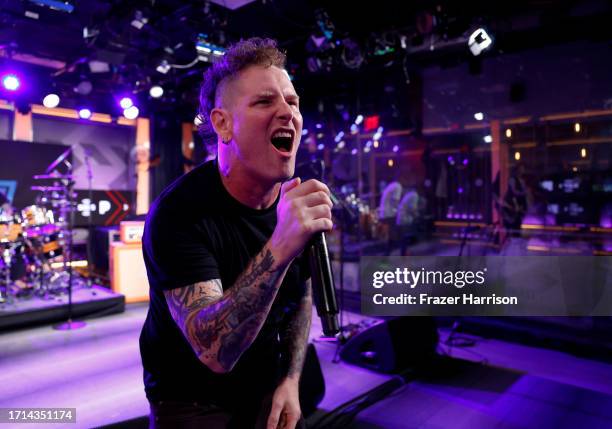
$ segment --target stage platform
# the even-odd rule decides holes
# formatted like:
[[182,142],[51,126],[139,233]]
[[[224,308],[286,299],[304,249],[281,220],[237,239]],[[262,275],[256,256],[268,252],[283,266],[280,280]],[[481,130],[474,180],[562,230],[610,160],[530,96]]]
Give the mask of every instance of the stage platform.
[[[37,296],[15,299],[13,303],[6,303],[0,304],[0,332],[24,328],[44,324],[49,324],[68,320],[68,294],[62,294],[45,299]],[[125,310],[125,297],[99,285],[94,285],[90,288],[74,288],[72,299],[72,312],[74,321],[88,318],[120,313]]]

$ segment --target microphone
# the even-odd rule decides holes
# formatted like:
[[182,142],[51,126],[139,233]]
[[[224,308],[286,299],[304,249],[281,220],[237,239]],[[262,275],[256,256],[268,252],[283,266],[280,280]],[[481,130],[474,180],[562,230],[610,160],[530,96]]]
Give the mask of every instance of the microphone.
[[[334,282],[326,239],[324,231],[314,235],[307,248],[307,252],[311,271],[311,281],[314,300],[318,315],[321,320],[323,334],[328,337],[335,337],[340,331],[338,316],[339,312],[335,293]],[[303,179],[314,178],[319,179],[323,178],[324,165],[322,161],[315,161],[300,165],[297,169]]]
[[311,279],[313,295],[318,315],[320,319],[324,335],[330,337],[335,337],[340,331],[338,319],[338,309],[335,292],[333,276],[331,268],[326,240],[325,233],[321,232],[314,236],[308,249],[308,255],[311,272]]

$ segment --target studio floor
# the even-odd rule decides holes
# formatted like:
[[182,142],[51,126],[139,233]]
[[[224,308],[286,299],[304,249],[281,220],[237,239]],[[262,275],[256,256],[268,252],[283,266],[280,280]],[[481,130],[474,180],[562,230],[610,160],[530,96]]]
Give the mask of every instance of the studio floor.
[[[474,346],[461,348],[440,345],[440,353],[456,358],[453,371],[424,380],[410,382],[360,413],[349,428],[418,428],[427,429],[450,428],[612,428],[612,363],[580,358],[562,352],[471,336],[475,342]],[[124,313],[90,320],[85,328],[77,331],[54,331],[49,325],[0,335],[0,407],[71,407],[77,409],[77,423],[65,427],[91,428],[119,424],[123,427],[146,427],[147,404],[142,385],[142,371],[138,347],[138,336],[148,307],[142,304],[128,305]],[[311,337],[316,346],[326,383],[326,394],[320,406],[320,415],[387,381],[390,377],[341,362],[332,363],[336,345],[317,341],[321,326],[315,313]],[[345,322],[359,323],[364,317],[345,312]],[[20,428],[42,428],[41,424],[19,424]],[[449,332],[441,330],[441,344]],[[54,423],[53,428],[63,427]]]

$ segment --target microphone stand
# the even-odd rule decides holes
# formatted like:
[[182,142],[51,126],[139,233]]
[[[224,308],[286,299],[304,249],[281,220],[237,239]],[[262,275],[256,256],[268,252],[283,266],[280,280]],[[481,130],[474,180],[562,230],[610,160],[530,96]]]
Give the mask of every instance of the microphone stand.
[[73,321],[73,304],[72,300],[73,278],[73,269],[72,265],[73,253],[73,238],[74,216],[75,209],[74,192],[74,185],[72,165],[68,160],[64,159],[62,161],[68,166],[69,178],[63,180],[64,186],[66,187],[68,199],[68,213],[69,217],[68,226],[68,272],[69,276],[68,287],[68,317],[66,322],[60,323],[53,326],[54,330],[74,330],[82,328],[86,326],[86,322],[82,321]]
[[91,245],[93,240],[92,227],[92,220],[93,214],[91,210],[91,207],[93,203],[93,197],[92,184],[93,174],[90,162],[89,150],[85,147],[84,152],[85,163],[87,168],[88,192],[89,206],[87,224],[88,234],[86,246],[87,260],[87,276],[86,287],[90,289],[92,288],[93,281],[92,266],[92,252]]

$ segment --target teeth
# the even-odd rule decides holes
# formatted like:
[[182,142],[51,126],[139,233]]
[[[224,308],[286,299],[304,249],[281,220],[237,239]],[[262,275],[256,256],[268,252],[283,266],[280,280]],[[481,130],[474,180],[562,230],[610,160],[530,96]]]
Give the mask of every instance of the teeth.
[[286,137],[291,138],[291,133],[286,131],[279,131],[275,133],[274,133],[272,137],[273,138],[282,137]]

